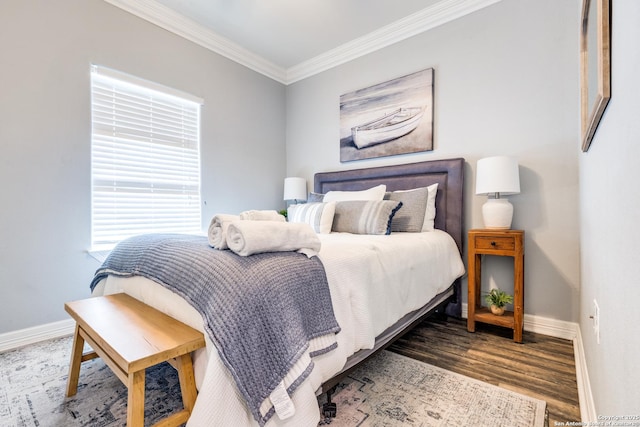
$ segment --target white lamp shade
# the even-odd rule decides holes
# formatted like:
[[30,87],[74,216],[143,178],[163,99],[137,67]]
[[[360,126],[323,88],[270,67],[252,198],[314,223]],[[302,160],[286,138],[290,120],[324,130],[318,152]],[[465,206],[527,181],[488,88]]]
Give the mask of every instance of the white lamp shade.
[[478,160],[476,172],[476,194],[478,195],[498,193],[502,195],[516,194],[520,193],[519,168],[516,160],[507,156],[496,156],[494,157],[489,157]]
[[307,200],[307,188],[306,179],[299,177],[286,177],[284,183],[284,200]]

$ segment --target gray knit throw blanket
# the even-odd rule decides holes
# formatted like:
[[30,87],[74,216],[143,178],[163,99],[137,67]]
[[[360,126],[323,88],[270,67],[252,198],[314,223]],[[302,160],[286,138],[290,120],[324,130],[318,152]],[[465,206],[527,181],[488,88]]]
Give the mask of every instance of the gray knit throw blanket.
[[[307,350],[311,339],[327,335],[334,337],[340,329],[335,318],[324,268],[318,257],[308,258],[302,254],[291,252],[266,253],[243,257],[230,252],[213,249],[208,244],[206,237],[172,234],[150,234],[130,238],[117,245],[96,273],[91,285],[92,291],[100,280],[111,274],[123,277],[140,275],[159,283],[184,298],[202,314],[206,331],[215,345],[221,358],[234,378],[253,415],[260,425],[264,425],[274,414],[273,408],[264,416],[258,408]],[[312,361],[287,391],[291,394],[313,369]],[[327,352],[336,347],[334,338],[333,344],[315,351],[311,356]]]

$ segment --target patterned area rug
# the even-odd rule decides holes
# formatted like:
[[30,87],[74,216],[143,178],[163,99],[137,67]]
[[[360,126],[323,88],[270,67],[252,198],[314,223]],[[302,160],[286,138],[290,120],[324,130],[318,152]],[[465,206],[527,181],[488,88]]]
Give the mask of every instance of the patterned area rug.
[[387,351],[383,351],[352,373],[338,387],[331,401],[337,404],[337,417],[320,423],[337,427],[370,426],[445,427],[455,426],[494,427],[541,427],[547,425],[546,402],[532,398]]
[[[126,427],[127,389],[100,358],[82,363],[77,394],[69,399],[65,397],[72,342],[71,336],[43,342],[0,354],[0,426],[7,427],[81,427]],[[158,421],[176,409],[182,409],[178,372],[165,362],[146,371],[145,424]]]
[[[542,427],[545,422],[545,402],[527,397],[389,352],[384,351],[340,384],[332,400],[338,404],[337,418],[320,422],[332,427],[379,426],[418,426],[422,427],[477,426]],[[126,426],[127,389],[99,358],[82,364],[78,393],[72,398],[65,398],[66,383],[72,338],[66,337],[44,342],[0,354],[0,426],[7,427],[89,426],[94,427],[107,427]],[[145,409],[145,426],[156,422],[175,410],[182,408],[177,372],[166,363],[148,370]]]

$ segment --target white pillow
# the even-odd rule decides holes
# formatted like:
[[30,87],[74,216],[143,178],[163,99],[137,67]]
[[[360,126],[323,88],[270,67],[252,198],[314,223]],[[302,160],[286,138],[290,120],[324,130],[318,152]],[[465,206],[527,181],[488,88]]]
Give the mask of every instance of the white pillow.
[[325,234],[330,234],[334,217],[336,202],[329,202],[327,203],[315,203],[295,204],[288,207],[287,214],[287,221],[293,223],[305,223],[310,225],[316,233]]
[[325,194],[323,200],[324,202],[343,201],[365,200],[366,201],[380,201],[384,198],[386,190],[386,185],[382,184],[366,190],[356,191],[330,191]]
[[438,182],[427,187],[428,191],[428,195],[425,214],[422,231],[432,231],[434,228],[434,221],[436,214],[436,206],[435,206]]

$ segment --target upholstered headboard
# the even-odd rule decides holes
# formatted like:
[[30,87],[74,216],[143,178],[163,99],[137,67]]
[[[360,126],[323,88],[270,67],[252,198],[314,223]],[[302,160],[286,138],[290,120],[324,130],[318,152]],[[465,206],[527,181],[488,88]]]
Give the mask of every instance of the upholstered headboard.
[[381,184],[386,184],[388,191],[405,190],[422,187],[438,183],[438,190],[436,198],[436,210],[435,227],[445,231],[453,237],[462,253],[463,231],[462,233],[464,158],[455,158],[398,165],[330,172],[316,173],[314,180],[314,192],[323,193],[334,190],[363,190]]

